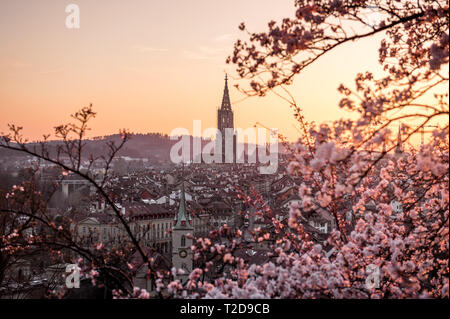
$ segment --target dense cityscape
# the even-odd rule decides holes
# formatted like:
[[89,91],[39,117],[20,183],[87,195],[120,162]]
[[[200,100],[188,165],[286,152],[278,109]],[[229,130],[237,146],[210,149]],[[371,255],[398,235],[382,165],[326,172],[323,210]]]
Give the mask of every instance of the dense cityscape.
[[[185,282],[189,274],[197,265],[186,239],[191,234],[196,238],[208,237],[210,232],[224,227],[241,231],[243,244],[232,253],[243,259],[248,264],[263,264],[271,259],[274,239],[271,235],[274,218],[288,227],[289,211],[292,204],[301,202],[299,187],[303,182],[301,176],[293,176],[287,172],[288,155],[279,153],[280,164],[276,174],[260,174],[257,163],[220,163],[216,164],[198,163],[177,164],[128,156],[118,156],[112,160],[111,176],[105,186],[109,196],[128,224],[134,236],[157,265],[156,271],[169,271],[174,267],[184,269],[187,274],[176,277]],[[84,249],[95,249],[100,246],[107,250],[125,246],[130,240],[123,226],[110,207],[89,181],[73,173],[63,173],[59,165],[43,162],[34,156],[2,156],[3,188],[17,187],[31,170],[39,188],[49,193],[50,198],[47,215],[55,224],[69,222],[70,237]],[[47,254],[37,251],[36,255],[30,252],[13,260],[14,267],[7,268],[3,276],[6,285],[2,287],[2,297],[44,297],[49,288],[64,284],[67,263],[54,264]],[[315,243],[324,244],[330,233],[336,229],[336,221],[330,213],[323,209],[319,209],[303,217],[301,222]],[[154,285],[148,277],[143,261],[135,250],[131,250],[126,261],[132,268],[134,286],[150,291],[156,297]],[[99,181],[103,176],[104,168],[92,166],[88,158],[80,163],[80,171],[89,171]],[[218,112],[218,123],[224,122],[221,118],[224,108],[230,112],[224,116],[233,116],[226,82],[221,107]],[[238,194],[258,194],[262,200],[257,207],[246,204]],[[399,132],[398,143],[394,153],[387,157],[395,160],[401,158],[404,153]],[[352,220],[355,213],[350,204],[343,208],[350,228],[354,227]],[[224,274],[220,263],[217,267],[218,274],[211,271],[209,275],[211,281]],[[394,198],[390,201],[395,213],[401,213],[401,204]],[[26,233],[39,235],[40,228],[30,227]],[[260,241],[254,236],[262,232],[270,235]],[[171,142],[167,137],[156,135],[162,144]],[[262,207],[270,207],[270,214],[264,216],[261,212]],[[188,223],[177,228],[177,221],[183,218]],[[70,157],[61,157],[62,163],[70,163]],[[376,205],[367,205],[367,209],[376,210]],[[163,150],[160,158],[169,158]],[[187,256],[181,257],[180,251],[185,251]],[[233,128],[232,119],[226,123]],[[181,236],[185,237],[182,245]]]

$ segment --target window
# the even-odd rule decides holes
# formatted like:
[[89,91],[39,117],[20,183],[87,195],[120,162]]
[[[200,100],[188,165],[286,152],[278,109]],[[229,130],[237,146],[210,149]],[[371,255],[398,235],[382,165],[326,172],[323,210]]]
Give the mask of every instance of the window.
[[186,245],[186,237],[183,235],[182,234],[181,241],[181,247],[185,247]]

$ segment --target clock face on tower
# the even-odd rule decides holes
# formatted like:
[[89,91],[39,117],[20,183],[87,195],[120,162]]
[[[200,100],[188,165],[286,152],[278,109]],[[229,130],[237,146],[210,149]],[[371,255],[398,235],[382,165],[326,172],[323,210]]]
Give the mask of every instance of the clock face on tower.
[[186,250],[182,250],[179,252],[179,256],[182,258],[184,258],[188,255],[187,254]]

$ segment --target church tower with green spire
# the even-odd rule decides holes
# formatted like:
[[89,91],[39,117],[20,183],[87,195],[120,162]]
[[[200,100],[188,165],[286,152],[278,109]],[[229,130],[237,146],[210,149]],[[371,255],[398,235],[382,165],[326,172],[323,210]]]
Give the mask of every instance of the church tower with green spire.
[[193,268],[193,253],[190,247],[192,246],[193,240],[189,236],[193,235],[194,229],[192,225],[192,218],[186,209],[186,205],[184,183],[184,168],[183,171],[183,175],[180,193],[180,200],[178,210],[174,218],[174,223],[172,231],[172,266],[177,269],[183,269],[184,274],[177,275],[176,279],[180,279],[183,284],[186,281]]

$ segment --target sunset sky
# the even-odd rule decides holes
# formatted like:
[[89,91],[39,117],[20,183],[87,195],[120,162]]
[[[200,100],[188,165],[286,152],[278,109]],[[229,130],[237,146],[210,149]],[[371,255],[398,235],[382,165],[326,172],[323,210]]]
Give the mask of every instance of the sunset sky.
[[[244,35],[238,29],[239,23],[244,22],[251,31],[265,31],[268,21],[292,16],[294,12],[294,0],[194,0],[190,1],[168,0],[163,1],[143,0],[80,0],[76,1],[36,0],[1,0],[0,6],[0,132],[6,132],[8,122],[24,126],[26,136],[34,139],[52,131],[53,126],[70,120],[69,115],[92,102],[99,116],[91,123],[92,129],[91,136],[117,133],[120,128],[127,128],[134,132],[157,132],[170,133],[175,127],[184,127],[192,131],[192,120],[202,120],[203,128],[216,126],[216,109],[221,103],[225,70],[233,77],[233,67],[225,64],[225,59],[232,51],[234,41]],[[290,90],[304,110],[307,119],[319,122],[328,121],[347,116],[337,105],[340,96],[336,90],[340,82],[351,84],[357,72],[376,69],[377,65],[377,49],[380,38],[376,37],[349,44],[322,58],[298,77]],[[235,127],[250,128],[257,122],[275,128],[292,140],[296,137],[297,129],[289,106],[278,97],[251,98],[235,104],[244,97],[231,86],[236,82],[230,79],[230,93],[235,115]],[[81,29],[67,29],[65,6],[71,3],[80,5]]]

